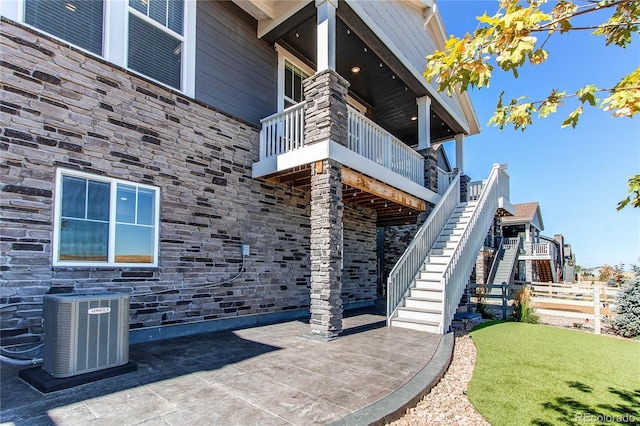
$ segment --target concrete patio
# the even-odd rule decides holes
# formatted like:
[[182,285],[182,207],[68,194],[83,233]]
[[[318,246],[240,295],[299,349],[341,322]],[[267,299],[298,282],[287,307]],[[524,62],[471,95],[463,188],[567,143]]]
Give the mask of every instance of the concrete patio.
[[452,352],[453,338],[451,334],[444,336],[385,326],[385,317],[374,309],[352,311],[344,320],[344,331],[340,338],[327,342],[307,338],[309,324],[302,320],[229,331],[201,334],[161,341],[130,345],[130,360],[137,363],[138,371],[43,395],[18,377],[18,367],[2,365],[2,381],[0,385],[0,420],[3,425],[86,425],[292,425],[331,424],[354,425],[381,424],[403,412],[408,404],[414,404],[434,383],[445,370]]

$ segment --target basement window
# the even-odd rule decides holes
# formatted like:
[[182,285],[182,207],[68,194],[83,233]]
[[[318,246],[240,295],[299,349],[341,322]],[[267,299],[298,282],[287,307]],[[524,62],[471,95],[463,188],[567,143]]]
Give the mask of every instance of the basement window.
[[56,178],[56,195],[55,202],[53,260],[54,266],[157,266],[159,229],[159,188],[65,169],[59,169]]

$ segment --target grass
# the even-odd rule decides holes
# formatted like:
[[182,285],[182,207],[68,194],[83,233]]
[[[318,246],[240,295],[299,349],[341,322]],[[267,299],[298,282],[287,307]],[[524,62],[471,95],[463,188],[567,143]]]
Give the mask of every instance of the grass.
[[477,327],[470,333],[478,351],[473,377],[468,387],[468,397],[478,410],[492,426],[511,425],[540,425],[631,424],[640,425],[640,343],[604,336],[540,325],[511,322],[488,322]]

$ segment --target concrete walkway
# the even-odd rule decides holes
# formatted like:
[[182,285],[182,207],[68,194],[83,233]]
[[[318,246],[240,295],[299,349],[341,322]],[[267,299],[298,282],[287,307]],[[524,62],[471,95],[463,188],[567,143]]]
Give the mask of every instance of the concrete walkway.
[[453,340],[450,335],[443,336],[385,326],[385,316],[361,310],[344,319],[344,333],[336,340],[323,342],[308,338],[309,325],[302,320],[224,332],[208,333],[156,342],[138,344],[130,346],[130,360],[137,363],[138,371],[43,395],[17,377],[17,368],[3,365],[0,387],[0,423],[20,425],[212,425],[306,425],[331,423],[349,425],[384,423],[385,417],[404,410],[406,404],[414,403],[445,370],[452,352]]

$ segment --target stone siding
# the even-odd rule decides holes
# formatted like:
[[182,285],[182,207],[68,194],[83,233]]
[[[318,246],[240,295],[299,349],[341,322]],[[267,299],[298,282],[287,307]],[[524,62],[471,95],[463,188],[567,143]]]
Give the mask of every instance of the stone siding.
[[[131,328],[136,328],[309,307],[309,196],[305,192],[251,179],[251,167],[258,158],[259,130],[216,110],[44,36],[3,20],[1,29],[2,51],[2,125],[0,137],[2,183],[0,187],[0,304],[29,302],[2,311],[2,328],[21,329],[37,332],[41,322],[40,297],[47,292],[90,292],[95,291],[144,292],[176,288],[166,293],[131,298]],[[158,186],[161,194],[159,268],[53,268],[51,263],[55,172],[60,167]],[[252,252],[242,263],[241,244],[249,244]]]
[[376,211],[352,206],[345,204],[343,216],[344,237],[343,250],[343,277],[342,296],[343,304],[367,302],[373,301],[377,298],[376,288],[377,282],[376,223]]
[[[435,206],[427,203],[427,210],[417,215],[416,220],[416,224],[396,226],[388,226],[384,228],[384,262],[383,281],[386,286],[386,280],[391,270],[407,248],[419,229]],[[424,176],[425,187],[437,193],[438,189],[437,156],[434,148],[429,148],[418,151],[424,158]]]

